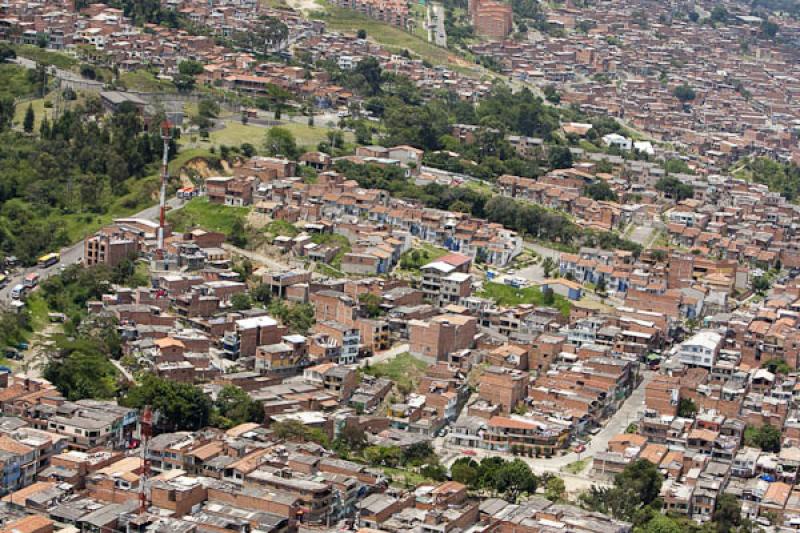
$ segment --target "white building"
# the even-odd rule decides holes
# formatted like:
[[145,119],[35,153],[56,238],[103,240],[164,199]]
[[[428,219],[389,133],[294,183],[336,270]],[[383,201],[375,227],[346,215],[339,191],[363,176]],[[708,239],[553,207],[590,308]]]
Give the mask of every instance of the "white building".
[[699,367],[710,368],[714,365],[722,343],[722,335],[713,331],[701,331],[679,345],[677,352],[678,361],[690,367]]

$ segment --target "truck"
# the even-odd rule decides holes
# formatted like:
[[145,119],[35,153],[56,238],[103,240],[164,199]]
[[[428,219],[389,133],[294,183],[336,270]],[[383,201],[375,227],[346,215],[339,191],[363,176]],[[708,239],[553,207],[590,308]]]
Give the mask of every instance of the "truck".
[[23,284],[25,288],[32,289],[38,285],[40,279],[40,275],[36,271],[28,274],[24,277]]
[[38,259],[38,265],[41,267],[46,268],[51,266],[60,262],[60,253],[50,253],[43,256]]

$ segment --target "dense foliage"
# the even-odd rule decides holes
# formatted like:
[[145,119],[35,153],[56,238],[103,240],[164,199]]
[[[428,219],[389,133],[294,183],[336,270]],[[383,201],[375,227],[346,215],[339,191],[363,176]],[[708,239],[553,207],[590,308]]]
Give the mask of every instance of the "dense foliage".
[[192,385],[167,380],[148,374],[121,399],[120,403],[125,406],[140,409],[149,405],[157,415],[154,427],[159,432],[183,431],[181,430],[195,431],[208,426],[212,407],[211,399],[203,393],[201,389]]
[[692,198],[694,194],[693,188],[689,185],[682,182],[677,178],[673,176],[665,176],[656,183],[655,188],[666,196],[675,200],[676,201],[681,201],[688,198]]
[[795,201],[800,194],[800,167],[794,164],[781,163],[765,157],[760,157],[748,161],[746,165],[745,170],[752,174],[752,178],[755,182],[767,185],[771,191],[777,192],[790,201]]
[[485,458],[479,462],[469,458],[461,458],[456,460],[451,467],[451,475],[453,480],[464,484],[473,489],[483,489],[497,495],[501,495],[510,502],[515,502],[524,493],[531,494],[535,493],[540,481],[525,462],[519,459],[507,461],[497,456]]
[[52,123],[46,119],[42,121],[39,139],[10,132],[0,134],[0,252],[15,255],[29,265],[40,255],[68,244],[71,239],[64,221],[65,217],[91,222],[97,216],[107,212],[116,199],[127,197],[124,207],[133,208],[150,202],[151,191],[141,186],[140,179],[156,169],[152,165],[161,158],[162,143],[157,132],[146,131],[136,108],[124,105],[108,121],[94,121],[90,117],[100,115],[100,102],[92,98],[86,104],[64,112]]

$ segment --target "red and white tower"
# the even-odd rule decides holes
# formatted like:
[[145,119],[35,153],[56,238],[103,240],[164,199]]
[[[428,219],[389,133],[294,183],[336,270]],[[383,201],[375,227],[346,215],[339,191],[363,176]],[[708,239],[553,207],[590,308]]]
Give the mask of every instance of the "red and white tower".
[[150,463],[147,454],[150,439],[152,435],[153,415],[151,408],[148,404],[143,410],[140,421],[140,432],[141,442],[140,442],[142,462],[142,472],[140,477],[139,514],[144,515],[147,511],[149,507],[149,503],[146,489],[146,485],[150,475]]
[[163,153],[161,179],[160,200],[159,204],[160,210],[159,217],[158,240],[158,248],[157,252],[160,258],[163,258],[165,253],[164,243],[166,220],[166,188],[169,177],[168,164],[169,146],[172,139],[172,124],[168,121],[164,121],[161,126],[161,135],[163,142]]

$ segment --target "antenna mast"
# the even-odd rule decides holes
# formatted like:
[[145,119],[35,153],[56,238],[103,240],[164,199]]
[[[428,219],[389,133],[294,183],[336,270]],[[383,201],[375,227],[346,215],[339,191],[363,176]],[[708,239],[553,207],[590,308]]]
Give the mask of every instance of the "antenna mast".
[[163,153],[161,177],[159,227],[158,230],[158,248],[157,252],[160,258],[163,258],[165,254],[164,241],[166,221],[166,188],[169,177],[168,166],[169,145],[172,138],[172,126],[170,122],[166,120],[161,124],[161,135],[163,142]]
[[146,485],[150,475],[150,463],[147,454],[149,443],[152,433],[153,414],[150,406],[146,405],[143,410],[140,422],[140,427],[142,467],[142,473],[140,477],[139,513],[142,517],[146,513],[149,507],[149,503],[146,490]]

